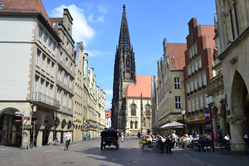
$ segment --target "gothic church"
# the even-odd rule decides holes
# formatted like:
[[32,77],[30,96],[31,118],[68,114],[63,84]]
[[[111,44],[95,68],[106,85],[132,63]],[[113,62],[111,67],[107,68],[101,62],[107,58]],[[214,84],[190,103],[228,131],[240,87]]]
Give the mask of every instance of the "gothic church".
[[126,16],[125,5],[123,5],[123,13],[122,18],[118,45],[116,51],[114,69],[113,93],[112,106],[112,127],[118,131],[133,135],[134,134],[136,135],[138,131],[142,132],[144,134],[151,132],[151,123],[152,119],[151,110],[151,81],[152,77],[148,76],[136,75],[135,55],[131,44],[127,20]]

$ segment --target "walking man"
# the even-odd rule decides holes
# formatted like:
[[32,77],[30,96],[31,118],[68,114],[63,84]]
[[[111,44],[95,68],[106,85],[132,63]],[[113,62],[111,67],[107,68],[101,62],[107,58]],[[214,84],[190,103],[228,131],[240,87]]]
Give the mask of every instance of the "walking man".
[[90,131],[88,134],[88,140],[90,140],[91,136]]
[[121,139],[123,143],[124,134],[125,133],[121,132]]

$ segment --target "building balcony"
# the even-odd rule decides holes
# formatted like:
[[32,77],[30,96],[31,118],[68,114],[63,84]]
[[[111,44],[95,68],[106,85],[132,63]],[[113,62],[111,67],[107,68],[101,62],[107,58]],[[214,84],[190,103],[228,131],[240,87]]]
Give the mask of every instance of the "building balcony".
[[223,74],[221,73],[219,74],[210,80],[208,84],[208,92],[211,93],[215,91],[223,88],[224,86]]
[[58,109],[60,108],[60,104],[59,101],[44,94],[39,92],[33,92],[32,101],[34,103],[38,105],[39,105],[52,108],[53,109]]

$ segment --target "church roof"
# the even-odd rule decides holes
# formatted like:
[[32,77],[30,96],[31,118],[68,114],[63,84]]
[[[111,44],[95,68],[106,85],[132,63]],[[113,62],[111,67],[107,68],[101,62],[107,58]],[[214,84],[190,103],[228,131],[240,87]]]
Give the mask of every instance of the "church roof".
[[52,27],[53,27],[51,23],[47,13],[45,9],[41,0],[1,0],[0,2],[3,3],[4,3],[4,5],[0,11],[1,12],[5,12],[22,13],[41,13],[43,16],[48,22],[51,26]]
[[125,92],[125,97],[141,97],[141,93],[142,93],[142,97],[150,98],[151,96],[151,76],[148,76],[136,75],[136,82],[137,80],[136,84],[132,83],[129,83],[127,87],[126,94]]
[[184,51],[185,52],[187,48],[187,44],[185,43],[167,43],[168,51],[169,61],[170,65],[170,69],[183,69],[183,68],[185,65],[185,55]]

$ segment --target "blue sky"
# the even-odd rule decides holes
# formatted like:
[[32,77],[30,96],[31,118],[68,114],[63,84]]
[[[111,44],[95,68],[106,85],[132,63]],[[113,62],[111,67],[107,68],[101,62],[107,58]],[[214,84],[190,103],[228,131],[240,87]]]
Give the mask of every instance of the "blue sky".
[[131,42],[135,53],[136,71],[137,75],[145,75],[150,76],[157,75],[157,61],[163,56],[163,47],[162,43],[164,38],[167,38],[167,43],[185,43],[188,32],[188,23],[192,17],[197,17],[197,23],[203,25],[213,25],[214,23],[215,0],[140,0],[67,0],[42,0],[49,17],[62,17],[63,8],[68,8],[71,14],[74,19],[73,24],[73,36],[75,43],[83,41],[84,49],[89,55],[89,67],[94,67],[94,73],[97,79],[97,85],[101,87],[106,93],[106,109],[111,108],[112,92],[113,81],[114,63],[116,48],[118,41],[124,3],[126,6],[126,12]]

